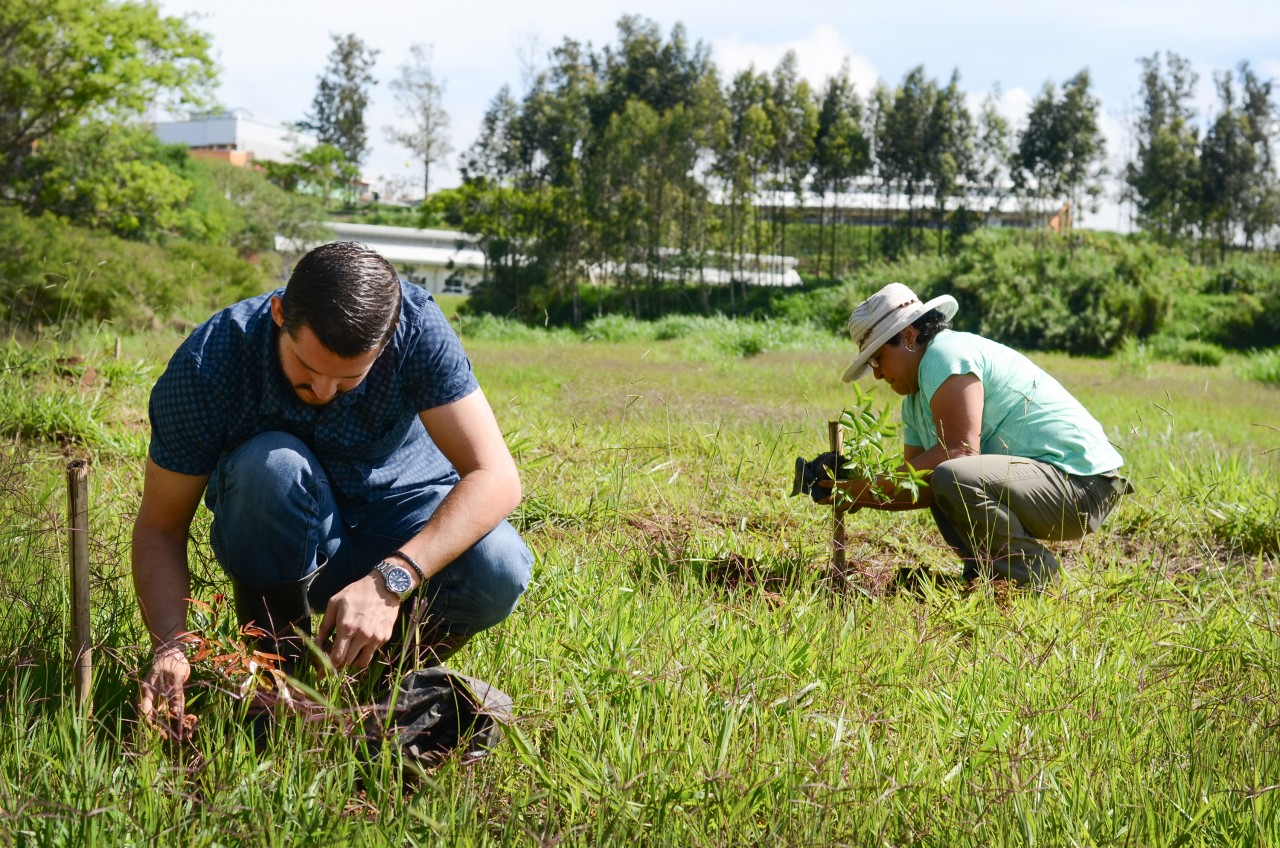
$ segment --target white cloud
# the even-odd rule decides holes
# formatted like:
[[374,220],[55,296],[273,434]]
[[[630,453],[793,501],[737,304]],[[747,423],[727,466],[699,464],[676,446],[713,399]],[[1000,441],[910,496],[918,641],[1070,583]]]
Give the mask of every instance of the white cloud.
[[860,96],[866,96],[873,88],[878,78],[877,70],[868,59],[853,52],[833,25],[818,24],[806,38],[779,42],[766,43],[743,41],[737,34],[711,41],[716,63],[726,82],[735,74],[753,65],[757,71],[771,71],[781,60],[789,49],[795,52],[800,75],[809,81],[815,90],[819,90],[826,80],[838,74],[845,60],[849,61],[850,75]]

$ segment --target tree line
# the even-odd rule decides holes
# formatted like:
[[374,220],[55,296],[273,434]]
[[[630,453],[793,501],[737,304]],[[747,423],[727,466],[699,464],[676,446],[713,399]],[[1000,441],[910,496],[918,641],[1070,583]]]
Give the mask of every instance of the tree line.
[[[1104,190],[1106,151],[1088,69],[1036,93],[1024,124],[1015,129],[1000,112],[998,89],[971,110],[956,72],[940,81],[916,66],[897,83],[858,92],[847,67],[815,87],[800,76],[793,52],[768,71],[750,68],[723,79],[703,42],[691,42],[680,24],[664,34],[653,21],[626,15],[617,24],[617,42],[598,49],[566,38],[518,97],[505,87],[490,101],[477,140],[461,155],[462,186],[432,194],[422,221],[441,221],[477,235],[489,261],[489,281],[475,298],[482,307],[534,317],[562,304],[575,324],[582,322],[584,281],[608,283],[636,316],[662,314],[671,296],[700,298],[706,310],[715,281],[729,277],[728,308],[746,300],[749,280],[768,281],[783,270],[781,256],[801,255],[811,276],[837,280],[869,256],[947,254],[996,210],[1011,203],[1043,219],[1066,203],[1073,212],[1091,206]],[[198,162],[155,141],[138,118],[156,103],[207,109],[215,73],[206,38],[182,19],[162,16],[153,4],[108,0],[53,0],[0,7],[0,201],[141,241],[178,237],[233,244],[243,255],[272,249],[276,233],[301,236],[323,213],[304,193],[331,198],[335,186],[350,185],[369,149],[365,116],[377,53],[354,34],[337,35],[310,108],[297,125],[321,142],[289,163],[263,163],[265,175]],[[1142,103],[1134,118],[1135,151],[1121,175],[1138,224],[1160,242],[1184,246],[1195,259],[1220,260],[1231,248],[1273,246],[1280,230],[1280,201],[1275,154],[1278,126],[1273,88],[1246,63],[1215,76],[1219,105],[1204,121],[1192,105],[1197,76],[1181,56],[1160,54],[1140,60]],[[429,193],[431,168],[449,152],[443,81],[432,72],[430,48],[417,44],[390,85],[406,127],[384,127],[388,138],[412,151],[422,167],[422,190]],[[878,196],[879,226],[848,227],[854,194]]]
[[[990,93],[975,114],[965,100],[958,71],[942,82],[917,65],[894,87],[881,82],[864,95],[856,90],[847,66],[816,88],[798,74],[795,53],[787,53],[771,72],[748,68],[723,81],[703,42],[691,43],[679,24],[665,36],[654,22],[628,15],[617,24],[617,43],[598,50],[566,38],[520,98],[504,87],[489,104],[478,139],[462,156],[463,185],[433,198],[432,211],[480,238],[491,264],[489,293],[495,306],[537,315],[552,301],[573,303],[573,322],[581,321],[580,286],[585,279],[608,277],[631,294],[629,312],[660,315],[667,282],[705,283],[704,268],[721,268],[745,280],[744,263],[765,264],[795,249],[797,227],[805,228],[811,273],[832,279],[850,271],[846,200],[854,192],[878,195],[883,226],[863,229],[872,253],[888,256],[952,249],[1000,206],[1012,203],[1042,221],[1065,204],[1069,214],[1096,207],[1107,177],[1106,148],[1088,68],[1060,84],[1047,82],[1033,99],[1024,125],[1016,130],[998,109],[999,90]],[[1218,257],[1235,244],[1251,247],[1273,242],[1280,228],[1280,191],[1273,154],[1278,129],[1272,86],[1246,64],[1217,76],[1220,108],[1201,136],[1191,102],[1195,78],[1184,59],[1168,54],[1141,60],[1144,102],[1134,126],[1138,150],[1121,175],[1139,225],[1169,243],[1192,241]]]

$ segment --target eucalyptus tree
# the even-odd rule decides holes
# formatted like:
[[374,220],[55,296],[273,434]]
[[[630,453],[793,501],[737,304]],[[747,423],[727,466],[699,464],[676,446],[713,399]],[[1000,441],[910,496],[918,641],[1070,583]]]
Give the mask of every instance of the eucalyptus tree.
[[[676,24],[665,39],[656,23],[636,16],[625,16],[618,21],[618,45],[606,47],[597,61],[601,86],[591,106],[598,139],[606,150],[612,144],[624,144],[627,150],[610,151],[614,184],[623,190],[644,231],[639,241],[628,239],[621,244],[640,245],[646,276],[656,292],[669,264],[670,245],[677,245],[676,268],[683,277],[692,262],[685,250],[695,241],[688,228],[702,229],[703,206],[695,200],[706,195],[697,181],[697,169],[711,143],[710,129],[719,95],[715,71],[708,46],[701,42],[690,44],[683,26]],[[623,171],[616,171],[619,162],[631,162]]]
[[[751,221],[755,219],[754,201],[773,146],[772,127],[766,108],[772,90],[768,76],[750,67],[735,75],[729,84],[725,99],[725,107],[718,131],[718,147],[712,171],[721,183],[724,201],[722,206],[728,219],[724,228],[726,245],[734,263],[733,271],[741,275],[743,258],[747,250],[747,232]],[[731,286],[731,305],[734,294]]]
[[[882,80],[878,80],[867,100],[864,122],[864,134],[871,146],[870,163],[873,184],[883,195],[883,214],[880,220],[888,220],[895,187],[892,171],[884,162],[884,144],[887,133],[887,122],[893,110],[893,92]],[[885,227],[868,225],[866,229],[868,256],[874,248],[877,232],[882,236],[879,242],[881,252],[888,255],[894,252],[895,248],[892,242],[883,238]]]
[[785,255],[787,251],[786,232],[789,205],[787,197],[793,197],[798,208],[803,208],[803,197],[806,183],[812,168],[814,144],[818,121],[818,111],[810,84],[799,76],[795,51],[788,50],[773,71],[770,95],[765,102],[765,112],[771,124],[772,144],[769,153],[769,185],[774,195],[775,224],[779,225],[780,241],[778,252]]
[[824,231],[828,229],[829,218],[825,201],[829,193],[834,200],[829,242],[829,272],[833,277],[839,274],[837,234],[841,229],[839,212],[840,198],[847,190],[851,181],[866,172],[870,163],[870,141],[863,130],[863,108],[850,75],[849,64],[846,59],[837,75],[826,80],[821,95],[814,149],[813,187],[823,200],[819,233],[817,273],[821,275]]
[[592,197],[586,190],[594,134],[591,107],[601,88],[591,51],[573,39],[566,39],[550,53],[550,66],[536,76],[521,108],[520,137],[526,169],[522,190],[535,195],[543,214],[526,229],[526,245],[544,283],[549,283],[555,292],[569,295],[574,323],[581,321],[579,277],[591,240],[590,223],[598,218],[599,210],[590,208]]
[[[914,247],[916,239],[916,221],[917,198],[925,190],[932,175],[930,140],[931,118],[939,95],[936,81],[926,78],[923,66],[916,66],[907,73],[902,82],[893,92],[892,107],[885,112],[877,140],[877,157],[881,166],[883,179],[905,198],[907,214],[904,222],[906,243]],[[896,252],[901,244],[896,241],[890,244],[890,253]]]
[[522,143],[523,134],[521,108],[512,96],[509,86],[504,85],[490,102],[483,115],[478,138],[461,156],[462,186],[456,191],[446,193],[435,202],[424,205],[424,216],[440,208],[448,221],[463,231],[478,236],[478,245],[485,257],[484,282],[475,299],[502,303],[518,315],[522,313],[522,294],[517,263],[524,254],[520,244],[519,210],[522,206],[515,181],[530,170],[527,146]]
[[1033,100],[1025,127],[1019,136],[1014,178],[1020,189],[1034,199],[1043,213],[1046,202],[1065,200],[1070,204],[1070,215],[1075,217],[1086,200],[1093,204],[1101,193],[1105,167],[1105,140],[1098,126],[1099,101],[1089,92],[1090,82],[1088,70],[1084,69],[1062,85],[1061,95],[1052,82],[1047,82],[1039,95]]
[[1198,79],[1187,60],[1167,51],[1162,59],[1158,52],[1149,57],[1138,59],[1141,69],[1141,107],[1136,120],[1137,149],[1134,159],[1126,164],[1124,174],[1126,196],[1135,201],[1140,227],[1152,232],[1161,242],[1170,243],[1183,238],[1197,222],[1199,130],[1195,123],[1196,111],[1193,103]]
[[317,88],[310,110],[297,127],[314,133],[320,143],[333,145],[343,152],[347,160],[358,168],[368,153],[368,144],[365,112],[368,106],[370,89],[376,82],[371,72],[379,51],[370,48],[355,34],[331,34],[333,45],[325,71],[317,79]]
[[410,151],[422,169],[422,185],[424,198],[429,195],[431,167],[453,151],[449,133],[449,116],[443,105],[445,82],[437,79],[432,67],[433,46],[415,43],[411,45],[409,59],[399,67],[397,76],[388,84],[396,100],[398,114],[410,124],[408,130],[393,126],[384,127],[387,140]]
[[1280,111],[1273,99],[1273,81],[1260,79],[1248,62],[1241,62],[1237,70],[1241,82],[1242,98],[1241,108],[1245,118],[1247,139],[1255,152],[1255,169],[1242,228],[1245,246],[1253,248],[1260,237],[1280,227],[1280,181],[1277,177],[1276,146],[1280,133]]
[[971,180],[971,186],[984,205],[980,215],[984,222],[991,212],[999,208],[1010,188],[1010,171],[1013,152],[1013,134],[1011,124],[999,109],[1000,91],[998,85],[984,100],[978,115]]
[[[973,120],[959,86],[959,71],[955,70],[946,88],[939,90],[933,101],[928,117],[924,148],[926,171],[934,195],[934,224],[938,231],[939,251],[944,246],[948,212],[947,207],[952,198],[961,199],[964,185],[972,176],[975,166],[975,129]],[[962,202],[951,219],[951,230],[959,235],[969,230],[967,208]]]
[[1280,200],[1272,148],[1276,137],[1276,108],[1271,99],[1271,83],[1260,81],[1245,62],[1239,67],[1242,89],[1238,100],[1232,74],[1229,70],[1216,75],[1215,81],[1221,103],[1220,111],[1208,129],[1201,144],[1200,167],[1200,198],[1203,228],[1212,240],[1221,258],[1236,241],[1251,248],[1257,239],[1280,224]]
[[[480,140],[462,158],[469,203],[494,192],[510,194],[509,244],[519,247],[529,297],[537,286],[546,304],[572,302],[572,321],[581,321],[579,280],[593,268],[642,268],[655,293],[660,294],[671,243],[683,246],[693,240],[681,231],[705,218],[706,192],[697,182],[699,164],[709,148],[719,90],[705,44],[690,45],[678,25],[666,40],[653,22],[629,15],[618,22],[618,43],[597,52],[568,38],[551,52],[548,67],[530,78],[528,93],[517,104],[508,93],[486,113]],[[662,308],[656,300],[645,307],[623,273],[624,297],[635,311]],[[486,217],[471,217],[473,223],[484,225]]]

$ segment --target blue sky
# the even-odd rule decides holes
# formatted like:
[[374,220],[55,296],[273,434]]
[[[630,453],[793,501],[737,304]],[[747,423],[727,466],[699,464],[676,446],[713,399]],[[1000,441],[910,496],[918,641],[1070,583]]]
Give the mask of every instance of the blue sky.
[[[1016,124],[1046,80],[1059,84],[1087,66],[1102,105],[1114,170],[1129,143],[1126,122],[1136,100],[1139,58],[1166,49],[1186,57],[1200,76],[1200,105],[1205,113],[1215,105],[1212,75],[1247,59],[1262,76],[1275,79],[1280,100],[1280,3],[1243,0],[1140,0],[1082,0],[1042,3],[1008,0],[970,0],[966,2],[861,2],[660,0],[630,7],[607,0],[567,2],[434,2],[430,0],[366,0],[362,3],[321,0],[159,0],[164,14],[196,16],[192,23],[212,36],[215,56],[222,67],[219,101],[269,122],[298,120],[307,110],[331,45],[329,34],[354,32],[380,52],[369,120],[372,149],[364,175],[376,183],[399,177],[416,180],[417,170],[398,149],[384,141],[382,126],[395,122],[394,103],[386,86],[414,42],[433,45],[435,70],[446,82],[445,106],[451,117],[453,144],[458,151],[472,144],[483,110],[504,83],[521,93],[528,64],[543,65],[548,50],[567,37],[599,47],[614,43],[616,20],[628,12],[652,19],[667,33],[676,22],[683,23],[691,41],[705,41],[724,78],[747,65],[771,69],[787,49],[796,49],[802,73],[817,86],[847,59],[864,96],[878,78],[895,85],[917,63],[944,82],[956,68],[975,105],[998,84],[1003,92],[1003,108]],[[1122,213],[1110,203],[1086,223],[1115,228]],[[452,162],[432,174],[435,185],[457,184]]]

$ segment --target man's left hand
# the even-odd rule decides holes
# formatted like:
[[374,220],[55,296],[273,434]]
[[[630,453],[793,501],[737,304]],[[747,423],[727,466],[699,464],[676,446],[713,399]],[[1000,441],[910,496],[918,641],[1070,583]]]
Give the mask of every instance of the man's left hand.
[[328,656],[335,668],[367,668],[378,649],[390,640],[400,608],[399,599],[385,587],[376,571],[347,586],[331,598],[317,634],[318,643],[323,648],[327,647]]

